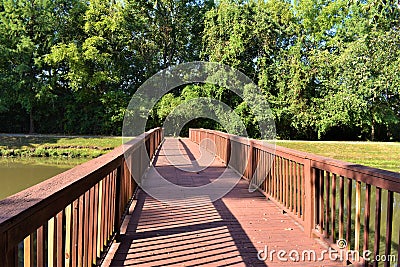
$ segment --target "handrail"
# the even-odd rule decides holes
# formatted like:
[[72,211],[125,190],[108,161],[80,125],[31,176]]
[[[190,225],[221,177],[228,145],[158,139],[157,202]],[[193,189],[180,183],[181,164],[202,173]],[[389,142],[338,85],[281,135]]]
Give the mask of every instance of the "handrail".
[[[400,239],[400,218],[394,218],[394,203],[399,206],[400,198],[400,173],[392,172],[329,158],[269,144],[262,141],[250,139],[212,130],[202,129],[189,129],[189,139],[212,151],[232,168],[257,185],[259,190],[303,226],[305,231],[310,237],[317,236],[334,248],[339,248],[336,244],[337,240],[345,239],[347,243],[345,251],[372,251],[370,260],[380,256],[393,259],[392,250],[400,247],[395,241]],[[400,249],[397,249],[397,261],[400,256]],[[384,266],[394,263],[387,261]],[[348,259],[354,263],[358,259]],[[373,265],[378,265],[376,260]],[[365,259],[359,259],[362,263]]]
[[[118,147],[103,156],[82,164],[7,198],[0,201],[0,261],[3,266],[16,266],[22,262],[26,266],[33,266],[34,261],[36,266],[89,266],[94,265],[114,236],[118,234],[126,209],[132,198],[137,184],[131,176],[142,177],[150,163],[150,161],[163,139],[163,132],[161,128],[156,128],[145,133],[129,142]],[[18,257],[18,248],[23,241],[23,257]],[[127,168],[130,163],[132,168]]]

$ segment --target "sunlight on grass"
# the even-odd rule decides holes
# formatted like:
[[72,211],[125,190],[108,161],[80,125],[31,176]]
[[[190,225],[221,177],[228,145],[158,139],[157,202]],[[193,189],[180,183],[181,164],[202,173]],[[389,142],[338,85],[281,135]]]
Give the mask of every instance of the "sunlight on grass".
[[25,137],[21,136],[13,137],[15,136],[0,136],[0,148],[21,149],[28,148],[32,148],[42,146],[55,146],[53,147],[62,146],[86,146],[106,148],[113,148],[122,144],[121,137],[60,137],[44,136],[46,137],[38,136],[29,136]]
[[324,156],[345,161],[364,165],[396,172],[400,172],[400,143],[384,142],[356,142],[310,141],[285,141],[279,140],[275,143],[280,146]]
[[5,135],[0,137],[0,156],[7,157],[39,157],[43,158],[52,157],[83,158],[94,158],[104,154],[123,143],[121,137],[61,137],[48,135],[46,136],[21,136]]

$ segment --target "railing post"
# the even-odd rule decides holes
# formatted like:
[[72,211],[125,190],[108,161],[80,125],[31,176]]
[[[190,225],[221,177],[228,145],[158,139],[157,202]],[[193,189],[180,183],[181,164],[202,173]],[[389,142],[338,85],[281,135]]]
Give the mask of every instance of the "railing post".
[[114,225],[115,239],[118,243],[120,236],[120,226],[122,214],[121,209],[121,191],[122,189],[121,184],[123,167],[124,163],[124,159],[121,160],[121,165],[117,167],[116,180],[116,187],[115,206]]
[[304,177],[305,189],[304,196],[305,202],[304,219],[305,220],[304,225],[304,230],[306,234],[310,237],[312,237],[312,231],[315,226],[315,172],[311,166],[311,159],[306,159],[304,166]]
[[254,170],[254,154],[253,156],[254,145],[252,140],[250,140],[249,143],[249,149],[248,153],[249,153],[248,157],[247,168],[247,179],[251,180],[253,176]]
[[230,166],[229,165],[231,153],[231,142],[230,137],[228,134],[226,141],[227,142],[226,147],[226,160],[225,158],[226,167]]
[[212,137],[214,145],[214,151],[215,149],[214,154],[214,156],[219,156],[218,153],[218,147],[216,141],[216,136],[215,132],[212,132]]

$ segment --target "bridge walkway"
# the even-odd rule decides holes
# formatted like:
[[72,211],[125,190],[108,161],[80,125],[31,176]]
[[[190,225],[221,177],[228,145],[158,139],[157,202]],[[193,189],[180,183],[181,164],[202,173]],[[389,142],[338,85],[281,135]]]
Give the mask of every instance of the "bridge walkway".
[[[119,242],[114,243],[102,265],[107,266],[292,266],[343,266],[342,262],[329,260],[329,255],[325,254],[323,260],[319,259],[323,251],[327,249],[326,245],[318,240],[307,237],[300,225],[276,206],[273,202],[257,191],[251,193],[248,189],[248,182],[242,178],[231,191],[216,201],[211,201],[208,195],[187,196],[174,198],[174,192],[170,196],[172,201],[166,202],[155,199],[142,190],[138,192],[136,201],[125,221]],[[188,172],[173,163],[175,155],[180,154],[198,165],[202,152],[197,145],[188,139],[180,139],[166,138],[153,163],[156,169],[164,178],[172,183],[186,187],[197,187],[208,184],[216,179],[225,171],[228,176],[238,176],[235,172],[225,167],[224,163],[217,158],[213,158],[206,169],[193,172]],[[156,181],[156,172],[149,171],[144,181],[149,182]],[[303,262],[302,253],[311,250],[315,251],[316,259],[309,260],[307,252]],[[268,252],[265,260],[259,260],[257,256],[258,252],[267,248]],[[277,252],[281,250],[286,252],[280,261]],[[265,253],[260,253],[261,257],[265,257]]]

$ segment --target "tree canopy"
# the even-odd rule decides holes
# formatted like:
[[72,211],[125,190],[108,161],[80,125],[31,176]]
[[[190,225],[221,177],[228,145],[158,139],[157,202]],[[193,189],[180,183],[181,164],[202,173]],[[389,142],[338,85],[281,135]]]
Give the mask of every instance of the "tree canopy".
[[[400,8],[397,1],[387,0],[346,1],[306,0],[293,1],[277,0],[222,0],[218,1],[200,0],[123,0],[117,1],[95,0],[91,1],[73,0],[3,0],[0,4],[0,132],[23,132],[81,134],[120,134],[125,110],[132,95],[143,82],[157,72],[176,64],[200,60],[225,63],[241,71],[257,84],[270,104],[275,121],[278,138],[285,139],[400,140]],[[257,137],[257,122],[244,100],[224,89],[209,85],[193,84],[170,92],[161,99],[150,116],[148,127],[160,125],[175,107],[196,97],[210,97],[225,102],[241,117],[251,136]],[[196,119],[187,126],[222,129],[218,123],[207,120]]]

